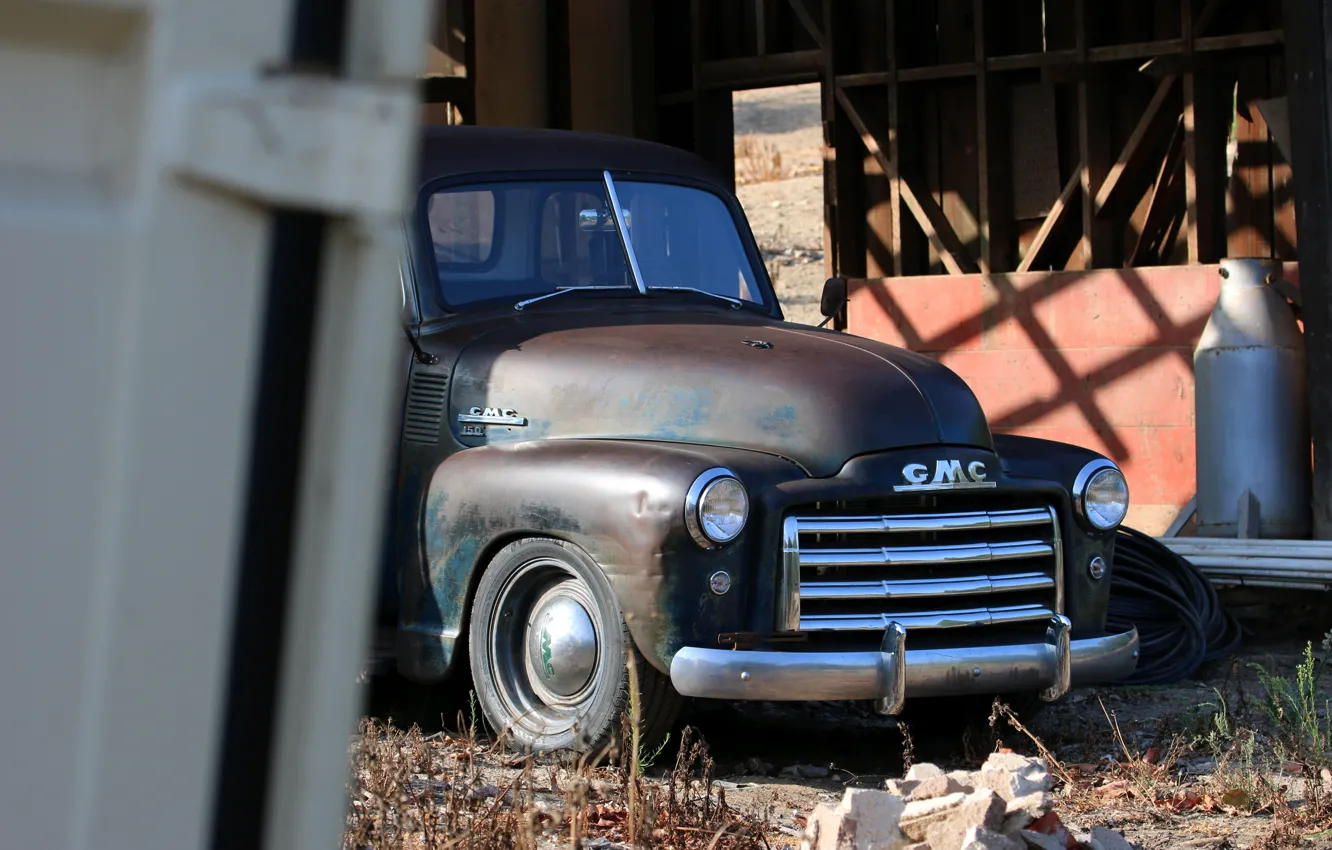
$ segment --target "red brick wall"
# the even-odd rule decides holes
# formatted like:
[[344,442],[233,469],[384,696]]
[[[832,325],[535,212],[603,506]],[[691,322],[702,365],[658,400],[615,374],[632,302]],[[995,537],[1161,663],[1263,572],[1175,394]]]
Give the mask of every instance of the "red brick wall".
[[[852,280],[848,332],[926,353],[956,371],[975,391],[996,433],[1022,434],[1084,445],[1115,459],[1125,471],[1131,494],[1130,526],[1155,535],[1164,530],[1194,493],[1195,477],[1192,351],[1215,303],[1220,283],[1216,265],[1041,273],[918,277]],[[1296,265],[1288,263],[1285,277],[1298,284]]]

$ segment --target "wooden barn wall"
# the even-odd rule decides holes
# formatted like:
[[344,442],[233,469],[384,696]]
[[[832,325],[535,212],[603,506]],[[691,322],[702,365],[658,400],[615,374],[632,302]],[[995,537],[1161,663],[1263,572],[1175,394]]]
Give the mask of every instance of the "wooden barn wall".
[[[436,95],[453,99],[463,122],[494,114],[503,120],[631,133],[696,151],[734,175],[732,91],[797,83],[819,84],[823,109],[826,271],[857,280],[857,295],[834,326],[929,353],[958,370],[975,388],[997,432],[1042,433],[1103,451],[1129,469],[1138,528],[1159,533],[1193,492],[1191,350],[1216,291],[1215,263],[1225,257],[1273,257],[1293,268],[1297,257],[1292,171],[1266,120],[1275,115],[1281,137],[1286,74],[1280,0],[554,0],[441,0],[454,26],[435,37],[466,57],[461,75],[434,80]],[[545,55],[513,64],[476,57],[515,41],[502,33],[515,26],[544,28],[544,39],[523,35]],[[515,96],[539,75],[543,89],[520,115],[477,102]],[[921,328],[978,328],[977,334],[924,333]]]
[[1194,492],[1192,349],[1217,293],[1216,262],[1225,257],[1274,257],[1296,278],[1292,172],[1263,115],[1279,114],[1285,81],[1281,2],[1229,0],[740,0],[687,4],[662,0],[656,8],[658,67],[671,81],[659,86],[659,125],[674,127],[669,141],[724,160],[733,127],[714,112],[730,90],[798,82],[820,83],[824,110],[826,271],[855,279],[854,296],[838,327],[926,353],[952,367],[975,389],[996,432],[1038,435],[1093,447],[1124,464],[1134,495],[1133,524],[1159,534]]

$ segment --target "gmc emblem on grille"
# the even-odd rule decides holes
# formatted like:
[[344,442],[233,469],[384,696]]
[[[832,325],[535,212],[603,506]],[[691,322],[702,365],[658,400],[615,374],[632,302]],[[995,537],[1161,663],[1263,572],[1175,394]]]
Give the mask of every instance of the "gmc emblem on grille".
[[960,461],[955,459],[938,459],[935,464],[932,478],[928,465],[916,463],[905,465],[902,470],[902,476],[907,483],[895,486],[894,490],[898,492],[911,491],[957,489],[981,489],[994,488],[997,484],[987,480],[985,462],[975,461],[968,463],[964,469]]

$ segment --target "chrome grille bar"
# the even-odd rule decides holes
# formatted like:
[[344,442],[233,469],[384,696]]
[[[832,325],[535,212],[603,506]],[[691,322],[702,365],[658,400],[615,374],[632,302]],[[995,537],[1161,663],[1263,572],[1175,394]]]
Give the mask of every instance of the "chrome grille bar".
[[1054,616],[1054,612],[1048,607],[1037,605],[1021,605],[1017,606],[985,607],[941,611],[834,614],[809,614],[800,616],[801,631],[862,631],[886,629],[890,622],[898,622],[907,629],[929,630],[997,625],[1046,620]]
[[962,594],[982,594],[1052,589],[1056,586],[1054,578],[1042,572],[1025,572],[1011,575],[908,579],[897,580],[837,582],[801,582],[799,590],[801,598],[808,600],[840,600],[914,598]]
[[[1064,605],[1062,550],[1058,515],[1052,506],[1013,509],[924,512],[887,513],[880,508],[866,515],[786,515],[782,527],[782,567],[777,591],[776,624],[779,631],[877,631],[894,621],[909,629],[944,629],[1037,622],[1062,613]],[[884,611],[892,600],[915,600],[918,610],[907,612]],[[1008,605],[987,605],[1001,594],[1015,594]]]
[[843,533],[944,532],[1041,525],[1051,522],[1047,509],[1019,509],[1015,510],[985,511],[957,513],[888,515],[860,517],[798,517],[798,532],[803,533]]
[[956,545],[902,547],[883,547],[879,549],[847,549],[799,551],[799,565],[812,567],[901,566],[987,562],[1053,555],[1051,543],[1037,540],[1006,543],[980,543]]

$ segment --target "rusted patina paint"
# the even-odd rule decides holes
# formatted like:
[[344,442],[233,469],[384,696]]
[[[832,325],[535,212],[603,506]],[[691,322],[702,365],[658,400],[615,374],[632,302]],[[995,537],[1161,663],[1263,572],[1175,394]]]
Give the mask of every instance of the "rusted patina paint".
[[[515,322],[484,335],[466,348],[458,362],[450,405],[451,422],[474,407],[503,405],[528,418],[526,427],[489,427],[484,435],[455,434],[461,444],[478,445],[570,437],[657,440],[755,450],[789,457],[818,477],[834,475],[852,456],[904,446],[945,443],[991,448],[991,439],[981,408],[968,387],[933,360],[898,349],[829,332],[796,330],[759,316],[663,312],[611,318],[597,313],[567,313],[541,321]],[[755,348],[743,342],[758,337],[771,341],[771,348]]]
[[[453,638],[464,631],[471,590],[490,555],[507,542],[525,536],[553,536],[581,546],[605,570],[623,610],[632,636],[651,664],[665,671],[675,650],[688,643],[714,644],[718,633],[748,627],[752,610],[771,611],[771,602],[750,606],[751,596],[771,591],[773,564],[762,568],[755,563],[766,548],[759,533],[719,550],[703,550],[689,536],[682,521],[686,491],[697,475],[719,463],[733,469],[751,487],[764,488],[802,475],[790,462],[756,453],[655,443],[563,440],[486,447],[460,452],[441,464],[432,479],[424,516],[427,587],[403,595],[417,600],[416,609],[404,612],[404,628],[424,642],[430,636],[439,636],[429,652],[412,654],[426,660],[408,674],[425,680],[442,676],[455,665]],[[707,577],[720,568],[737,576],[736,586],[723,597],[708,592]]]

